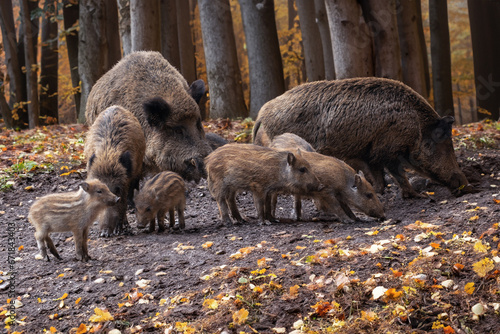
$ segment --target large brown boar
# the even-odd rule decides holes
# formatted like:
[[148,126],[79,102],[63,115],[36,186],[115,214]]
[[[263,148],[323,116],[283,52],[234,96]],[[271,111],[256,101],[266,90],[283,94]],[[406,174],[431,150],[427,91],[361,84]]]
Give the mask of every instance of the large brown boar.
[[205,174],[203,163],[203,158],[212,151],[205,139],[198,102],[205,92],[205,86],[202,80],[197,80],[190,87],[178,71],[158,52],[146,51],[139,51],[130,54],[124,58],[96,82],[89,95],[86,107],[86,121],[90,126],[95,122],[97,115],[111,105],[120,105],[134,114],[143,128],[147,144],[144,158],[146,174],[155,174],[160,171],[168,170],[176,172],[186,179],[198,182]]
[[236,221],[240,222],[244,221],[238,210],[235,197],[239,191],[249,191],[253,193],[254,202],[260,222],[273,219],[271,212],[271,194],[276,193],[285,193],[294,194],[310,192],[321,188],[320,182],[311,171],[311,166],[302,156],[300,150],[295,150],[295,154],[290,152],[278,151],[265,147],[261,147],[250,144],[226,144],[210,154],[205,160],[208,176],[208,186],[212,195],[217,201],[223,224],[230,224],[229,210]]
[[[295,134],[285,133],[274,138],[269,147],[279,150],[292,151],[298,148],[302,149],[302,155],[310,164],[312,172],[317,176],[324,188],[319,191],[295,195],[295,213],[298,221],[301,217],[301,197],[311,197],[319,210],[335,214],[343,221],[348,221],[355,220],[356,217],[350,208],[353,207],[370,216],[377,218],[385,218],[383,206],[370,183],[365,178],[362,172],[356,173],[355,170],[342,161],[333,157],[316,153],[309,143]],[[273,212],[276,205],[277,196],[273,196]]]
[[149,232],[155,231],[155,217],[158,222],[159,232],[165,231],[164,219],[167,212],[169,213],[170,228],[174,228],[175,220],[175,209],[177,211],[179,222],[179,229],[185,229],[184,211],[186,204],[185,192],[186,190],[184,180],[176,173],[168,171],[159,173],[145,183],[140,192],[135,192],[134,201],[136,207],[137,227],[144,228],[149,225]]
[[105,211],[99,218],[101,236],[108,236],[121,232],[128,223],[126,215],[127,199],[133,195],[133,189],[138,189],[142,171],[143,160],[146,147],[145,140],[142,128],[135,116],[130,112],[119,106],[111,106],[101,113],[91,127],[87,135],[84,153],[87,158],[87,179],[98,179],[108,186],[113,193],[121,198],[117,205]]
[[58,259],[61,259],[49,235],[51,232],[66,232],[71,231],[74,237],[77,259],[85,262],[90,259],[87,245],[89,228],[101,212],[110,206],[114,205],[120,199],[112,193],[105,184],[97,180],[89,180],[82,183],[78,191],[64,193],[60,193],[47,195],[39,199],[31,206],[28,217],[29,222],[36,228],[35,237],[42,259],[50,260],[47,254],[46,247],[49,247],[50,252]]
[[364,168],[378,192],[382,192],[385,185],[383,175],[385,167],[399,184],[402,190],[403,197],[421,196],[409,185],[404,168],[409,167],[422,174],[443,184],[457,195],[469,183],[459,167],[454,153],[451,135],[453,117],[440,117],[424,98],[407,86],[394,80],[379,78],[355,78],[341,80],[312,82],[301,85],[266,103],[260,111],[254,129],[254,143],[265,146],[276,136],[286,132],[294,133],[308,141],[319,153],[333,156]]

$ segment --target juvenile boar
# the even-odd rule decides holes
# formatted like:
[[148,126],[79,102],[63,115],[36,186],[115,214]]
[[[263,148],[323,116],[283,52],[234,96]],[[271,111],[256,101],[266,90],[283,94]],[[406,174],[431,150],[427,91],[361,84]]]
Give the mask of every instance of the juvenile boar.
[[132,197],[133,189],[138,189],[141,176],[145,147],[145,140],[142,128],[134,115],[120,106],[111,106],[101,113],[88,131],[84,152],[87,158],[87,179],[97,179],[101,181],[116,195],[120,197],[119,203],[105,211],[99,218],[101,236],[109,236],[115,233],[119,233],[128,224],[126,214],[128,196]]
[[292,194],[309,192],[320,189],[320,184],[317,178],[311,171],[311,166],[302,156],[300,150],[295,150],[296,154],[290,152],[278,151],[269,148],[256,146],[251,144],[226,144],[210,154],[205,160],[208,176],[208,186],[212,195],[217,201],[223,224],[230,224],[229,210],[236,221],[240,222],[244,221],[238,210],[235,197],[239,191],[249,191],[253,193],[254,202],[260,222],[273,219],[271,212],[271,194],[276,193],[288,193]]
[[139,51],[130,54],[124,58],[96,82],[89,95],[86,107],[86,121],[90,126],[94,123],[99,113],[112,105],[120,105],[134,114],[141,124],[147,142],[144,160],[146,173],[151,175],[161,171],[168,170],[176,172],[187,180],[199,181],[205,174],[203,163],[203,158],[212,151],[205,139],[198,102],[205,93],[205,86],[202,80],[197,80],[189,87],[186,81],[178,71],[158,52],[146,51]]
[[[301,217],[301,197],[312,197],[318,209],[324,211],[336,214],[341,220],[346,221],[355,220],[356,217],[350,208],[353,207],[370,216],[377,218],[385,218],[383,206],[370,183],[365,178],[361,171],[358,173],[344,162],[336,158],[316,153],[309,143],[295,134],[285,133],[274,138],[269,147],[279,150],[292,151],[298,148],[302,149],[302,155],[310,164],[312,172],[317,176],[324,188],[319,191],[295,195],[295,212],[298,221]],[[277,196],[273,196],[273,212],[276,205]]]
[[77,191],[65,193],[49,194],[39,199],[31,206],[28,217],[29,222],[36,228],[35,237],[42,258],[50,261],[46,249],[47,245],[50,251],[57,259],[61,259],[49,235],[51,232],[66,232],[71,231],[74,237],[77,259],[86,262],[90,259],[87,243],[89,229],[92,224],[100,213],[108,207],[115,205],[119,198],[112,193],[105,184],[97,180],[89,180],[82,183],[80,189]]
[[156,175],[145,183],[140,192],[136,193],[134,197],[134,202],[136,206],[137,228],[144,228],[149,224],[149,232],[155,231],[155,217],[158,222],[159,232],[165,231],[164,219],[167,212],[169,212],[170,228],[173,228],[175,223],[175,210],[177,210],[180,230],[185,228],[184,211],[186,204],[185,192],[186,190],[184,181],[177,173],[166,171]]
[[228,141],[222,137],[214,133],[206,133],[206,140],[210,146],[212,150],[214,150],[228,143]]
[[268,102],[261,108],[254,129],[254,143],[267,146],[275,136],[288,132],[296,134],[308,141],[319,153],[333,156],[359,166],[364,166],[377,191],[382,192],[385,185],[383,181],[383,172],[385,167],[399,184],[404,198],[421,196],[411,187],[405,174],[404,168],[409,167],[420,173],[441,183],[457,194],[468,184],[467,179],[458,166],[454,152],[451,138],[452,116],[440,117],[427,102],[424,98],[407,86],[394,80],[379,78],[354,78],[341,80],[311,82],[296,87]]

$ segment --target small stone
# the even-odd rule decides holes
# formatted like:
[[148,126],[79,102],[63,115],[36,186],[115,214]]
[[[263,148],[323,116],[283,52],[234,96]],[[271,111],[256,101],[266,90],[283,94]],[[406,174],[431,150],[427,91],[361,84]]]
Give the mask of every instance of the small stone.
[[454,285],[454,281],[452,280],[446,280],[442,282],[441,285],[446,288],[448,289],[452,287]]
[[483,315],[486,311],[485,307],[480,303],[478,303],[474,305],[471,310],[475,315],[479,316]]
[[104,278],[99,278],[95,280],[94,283],[99,284],[105,283],[105,282]]
[[144,271],[144,269],[139,269],[135,272],[135,276],[137,276],[143,273]]

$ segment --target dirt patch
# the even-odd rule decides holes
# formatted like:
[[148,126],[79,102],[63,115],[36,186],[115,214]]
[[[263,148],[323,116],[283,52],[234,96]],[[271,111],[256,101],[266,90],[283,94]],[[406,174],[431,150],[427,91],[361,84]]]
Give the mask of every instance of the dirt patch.
[[[479,192],[456,198],[445,188],[432,182],[423,186],[430,195],[427,199],[402,200],[394,183],[383,196],[388,219],[382,223],[359,213],[360,221],[352,224],[341,223],[317,211],[309,200],[303,204],[303,222],[290,220],[293,202],[290,197],[280,197],[277,212],[280,222],[270,225],[258,225],[250,193],[243,193],[238,198],[238,206],[249,222],[240,225],[220,226],[217,207],[203,180],[200,184],[188,184],[186,230],[157,234],[137,230],[133,211],[128,211],[132,234],[109,238],[99,238],[95,226],[91,231],[89,245],[90,263],[74,261],[75,251],[71,233],[54,234],[53,240],[63,260],[40,261],[33,258],[38,251],[31,226],[26,219],[30,206],[36,198],[49,193],[75,190],[86,175],[82,170],[61,177],[58,169],[17,179],[11,189],[0,194],[0,219],[3,225],[15,224],[15,294],[22,305],[16,309],[16,324],[9,330],[27,333],[40,333],[53,327],[57,332],[74,333],[82,323],[90,331],[106,333],[114,327],[125,333],[156,332],[177,333],[271,333],[276,332],[337,333],[432,332],[440,333],[449,325],[455,332],[498,333],[500,283],[498,258],[500,210],[500,171],[500,155],[498,150],[467,148],[465,144],[457,153],[460,165]],[[3,232],[0,247],[3,259],[0,288],[7,294],[10,267],[7,263],[8,234]],[[114,320],[93,323],[96,308],[105,309]],[[486,257],[491,260],[493,268],[486,261],[485,277],[480,277],[473,265]],[[479,302],[487,307],[485,314],[475,319],[470,309]],[[374,289],[379,286],[389,290],[375,300]],[[474,283],[472,295],[467,292],[466,283]],[[70,166],[70,170],[80,170],[82,165]]]

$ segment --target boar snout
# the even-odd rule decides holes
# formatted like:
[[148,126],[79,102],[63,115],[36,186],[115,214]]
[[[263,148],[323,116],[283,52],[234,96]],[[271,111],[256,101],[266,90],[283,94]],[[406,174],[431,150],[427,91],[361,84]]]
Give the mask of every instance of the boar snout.
[[451,176],[448,183],[448,188],[450,189],[454,196],[459,196],[472,191],[473,188],[469,183],[467,179],[463,173],[459,172],[454,172]]
[[193,158],[187,159],[184,161],[185,167],[186,165],[184,172],[180,175],[188,181],[194,181],[198,184],[202,178],[206,178],[207,176],[204,164],[204,159],[201,157],[195,157]]

